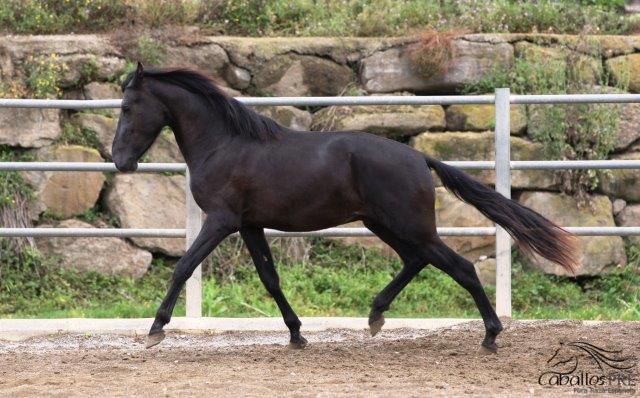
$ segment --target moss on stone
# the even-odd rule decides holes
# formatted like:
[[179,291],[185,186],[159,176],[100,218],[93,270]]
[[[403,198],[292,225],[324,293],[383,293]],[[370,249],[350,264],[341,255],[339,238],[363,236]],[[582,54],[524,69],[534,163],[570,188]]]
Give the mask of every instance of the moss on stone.
[[[447,129],[454,131],[463,131],[467,130],[476,131],[485,131],[495,128],[495,110],[493,105],[480,104],[466,105],[457,104],[449,106],[446,110]],[[511,134],[519,134],[526,130],[527,123],[525,108],[521,105],[512,105],[510,113],[510,126]]]
[[354,107],[342,106],[324,108],[313,115],[312,129],[320,131],[339,130],[360,130],[389,137],[398,135],[410,136],[428,130],[441,130],[445,128],[445,112],[441,105],[413,106],[414,105],[386,106],[358,106]]
[[629,90],[633,92],[640,92],[640,54],[632,54],[613,58],[606,61],[606,64],[608,69],[617,83],[622,86],[628,86]]

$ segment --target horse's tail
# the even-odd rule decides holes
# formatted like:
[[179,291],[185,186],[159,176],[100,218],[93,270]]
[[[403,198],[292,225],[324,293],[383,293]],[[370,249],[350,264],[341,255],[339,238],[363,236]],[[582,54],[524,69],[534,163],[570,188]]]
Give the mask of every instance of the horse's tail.
[[562,266],[573,274],[576,266],[575,260],[577,248],[575,236],[571,234],[533,210],[501,195],[497,192],[454,167],[445,164],[425,155],[427,166],[436,172],[445,187],[459,198],[477,208],[481,213],[507,230],[521,248],[530,254],[535,253]]

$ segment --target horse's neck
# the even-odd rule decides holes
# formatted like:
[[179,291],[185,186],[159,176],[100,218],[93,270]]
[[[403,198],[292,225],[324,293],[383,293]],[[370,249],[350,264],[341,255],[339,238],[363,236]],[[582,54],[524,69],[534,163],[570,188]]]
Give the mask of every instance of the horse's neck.
[[175,126],[171,126],[174,132],[178,146],[189,168],[196,166],[215,152],[220,145],[220,138],[216,134],[212,134],[212,130],[216,128],[208,123],[197,120],[192,120],[185,123],[178,122]]
[[179,148],[188,166],[192,169],[211,157],[220,146],[231,137],[227,132],[229,130],[224,121],[217,117],[217,112],[213,111],[201,100],[195,97],[189,98],[190,94],[183,90],[181,93],[168,93],[163,100],[170,110],[173,119],[170,126],[174,132]]

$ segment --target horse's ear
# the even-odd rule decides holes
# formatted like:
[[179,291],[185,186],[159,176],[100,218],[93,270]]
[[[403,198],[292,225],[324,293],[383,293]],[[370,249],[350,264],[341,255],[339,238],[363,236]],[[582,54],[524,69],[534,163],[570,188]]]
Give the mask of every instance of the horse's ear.
[[144,68],[142,63],[138,61],[136,71],[136,79],[138,82],[142,81],[143,78]]
[[129,88],[139,87],[143,80],[144,70],[142,63],[138,61],[137,66],[135,71],[131,76],[133,77],[131,77],[127,86]]

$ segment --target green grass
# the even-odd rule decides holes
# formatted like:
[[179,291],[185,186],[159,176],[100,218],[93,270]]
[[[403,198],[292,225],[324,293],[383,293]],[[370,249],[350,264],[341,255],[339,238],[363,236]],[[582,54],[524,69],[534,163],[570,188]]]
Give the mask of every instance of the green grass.
[[[513,297],[514,317],[522,318],[610,319],[640,320],[640,276],[637,260],[629,266],[600,277],[576,281],[566,278],[548,276],[534,270],[524,270],[519,262],[514,262],[513,277]],[[351,248],[324,248],[319,249],[324,264],[311,267],[300,264],[280,268],[281,284],[294,309],[302,316],[367,316],[373,296],[389,282],[400,266],[399,261],[390,261],[372,252],[366,252],[366,260]],[[470,295],[451,280],[448,276],[432,267],[428,267],[409,284],[393,304],[388,317],[480,317]],[[235,281],[223,283],[210,279],[205,281],[204,296],[204,313],[208,316],[278,316],[279,312],[274,302],[265,292],[256,274],[250,269],[243,269],[237,276]],[[495,289],[491,287],[486,289],[493,301]]]
[[0,31],[15,33],[39,33],[96,32],[120,30],[134,22],[137,27],[156,28],[168,25],[197,25],[215,33],[255,36],[378,36],[403,34],[425,29],[449,30],[454,29],[475,32],[506,32],[603,33],[623,34],[632,32],[638,27],[638,18],[624,14],[621,7],[625,0],[528,0],[280,0],[178,0],[166,1],[144,0],[5,0],[0,3]]
[[[164,294],[171,271],[171,267],[161,259],[154,260],[151,269],[144,278],[137,280],[131,278],[106,276],[93,272],[84,274],[60,268],[53,259],[45,259],[35,251],[27,250],[22,259],[4,256],[0,265],[0,316],[13,318],[104,317],[149,317],[153,315]],[[176,309],[176,315],[184,314],[184,303],[182,297]]]
[[[373,296],[384,287],[400,269],[400,261],[390,260],[372,251],[363,252],[358,249],[327,245],[314,248],[309,264],[280,265],[279,270],[282,287],[292,306],[300,316],[367,316]],[[403,291],[401,297],[394,303],[392,316],[416,317],[447,316],[454,313],[458,316],[474,316],[475,312],[471,298],[445,275],[432,269],[426,269]],[[266,292],[253,268],[243,267],[235,272],[235,280],[222,283],[211,278],[204,282],[204,314],[210,316],[278,316],[279,312],[275,303]]]
[[[21,264],[4,264],[0,276],[0,316],[14,318],[29,317],[44,318],[67,317],[152,317],[166,289],[172,266],[169,262],[156,259],[150,272],[140,280],[103,276],[93,273],[83,275],[57,268],[56,264],[31,253]],[[367,316],[373,296],[388,283],[400,267],[399,261],[388,259],[373,250],[365,250],[318,241],[313,247],[307,264],[278,264],[282,286],[293,307],[300,316]],[[630,266],[599,277],[576,281],[566,278],[546,276],[537,271],[525,270],[516,260],[513,275],[513,297],[514,315],[518,318],[619,319],[640,321],[640,249],[629,247]],[[224,278],[209,276],[204,279],[204,315],[232,317],[280,316],[277,306],[265,290],[246,256],[242,256],[232,272]],[[470,296],[442,272],[428,266],[398,297],[388,313],[388,317],[480,317]],[[181,297],[175,315],[184,315],[184,303]],[[488,292],[493,299],[495,290],[489,287]]]
[[[605,320],[640,320],[640,273],[637,258],[626,267],[613,271],[600,277],[583,279],[576,282],[565,278],[548,276],[536,271],[524,271],[519,263],[515,263],[512,291],[514,317],[522,319],[582,319]],[[636,256],[637,248],[632,248],[632,256]]]

